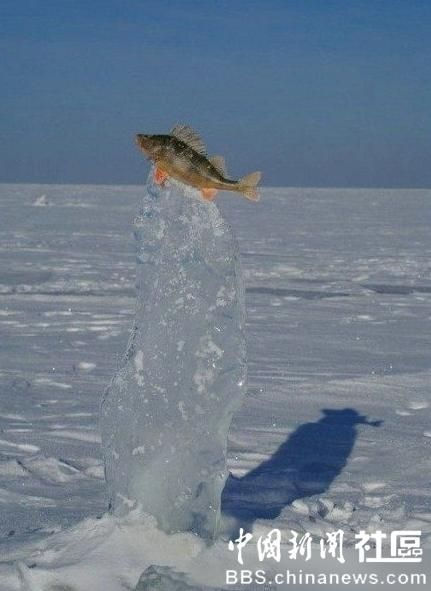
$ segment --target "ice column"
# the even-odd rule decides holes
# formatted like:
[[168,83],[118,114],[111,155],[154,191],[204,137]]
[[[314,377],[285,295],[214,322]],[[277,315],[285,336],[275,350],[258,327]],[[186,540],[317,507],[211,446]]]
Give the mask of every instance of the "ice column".
[[215,535],[220,512],[221,494],[227,476],[226,465],[227,434],[233,413],[239,408],[245,391],[246,371],[243,286],[239,270],[239,252],[230,228],[224,220],[215,204],[203,201],[198,191],[170,179],[162,189],[148,180],[141,210],[134,223],[137,246],[137,304],[133,329],[123,361],[106,392],[102,404],[102,435],[106,474],[112,511],[120,515],[135,507],[155,516],[161,528],[168,532],[193,531],[208,540]]

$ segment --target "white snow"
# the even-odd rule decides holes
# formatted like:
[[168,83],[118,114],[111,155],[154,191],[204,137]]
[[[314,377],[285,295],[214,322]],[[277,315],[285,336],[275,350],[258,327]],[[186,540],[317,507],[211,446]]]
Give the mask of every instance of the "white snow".
[[[352,554],[353,535],[361,530],[421,529],[423,546],[429,557],[431,527],[430,494],[431,392],[430,333],[431,323],[431,233],[429,229],[430,190],[264,189],[258,205],[224,194],[217,201],[238,238],[247,291],[248,395],[231,428],[228,450],[228,467],[238,477],[229,481],[223,502],[226,530],[239,522],[249,524],[255,536],[280,527],[284,541],[292,530],[322,532],[342,526]],[[206,550],[195,537],[187,534],[165,535],[149,520],[122,521],[105,515],[106,503],[98,423],[100,397],[127,343],[134,310],[135,261],[130,225],[143,193],[143,187],[126,187],[1,185],[0,190],[0,385],[2,406],[0,420],[0,587],[1,591],[61,589],[118,591],[136,586],[142,572],[152,563],[187,571],[203,585],[237,563],[225,540]],[[314,469],[321,481],[313,483],[313,469],[306,470],[295,459],[304,445],[311,463],[315,449],[306,442],[318,430],[321,456]],[[350,408],[371,421],[383,421],[378,427],[359,423],[325,425],[323,409],[338,411],[340,419],[359,417],[341,412]],[[41,194],[48,194],[53,207],[32,207]],[[81,362],[95,364],[97,371],[82,371]],[[175,355],[189,352],[189,339],[182,337],[186,344]],[[294,567],[311,571],[310,563],[298,562]],[[34,459],[31,472],[21,460]],[[70,465],[72,477],[60,482],[67,470]],[[90,326],[102,328],[103,332],[88,330]],[[66,428],[52,429],[61,422]]]
[[97,364],[84,361],[82,361],[78,363],[78,368],[84,371],[89,371],[93,370],[96,366],[96,365]]

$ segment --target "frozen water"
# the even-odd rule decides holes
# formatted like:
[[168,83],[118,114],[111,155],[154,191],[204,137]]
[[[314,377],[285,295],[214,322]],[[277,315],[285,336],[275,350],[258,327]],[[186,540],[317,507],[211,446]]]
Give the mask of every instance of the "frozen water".
[[177,573],[172,569],[168,567],[161,567],[152,565],[142,574],[134,591],[220,591],[214,588],[204,587],[202,585],[196,586],[192,583],[189,583],[186,576],[180,573]]
[[[279,527],[286,545],[281,554],[286,558],[292,529],[313,534],[313,554],[319,554],[319,535],[341,527],[349,547],[357,531],[421,530],[424,562],[413,569],[420,573],[429,571],[431,536],[430,487],[431,368],[429,350],[431,318],[431,233],[429,229],[430,190],[263,188],[261,202],[252,204],[231,194],[221,194],[216,202],[233,226],[240,245],[247,306],[248,395],[235,417],[229,434],[228,466],[236,478],[229,480],[221,513],[248,521],[255,537],[246,547],[245,566],[250,569],[275,567],[279,570],[333,571],[334,561],[310,566],[311,561],[257,562],[256,539]],[[0,185],[0,516],[0,591],[22,591],[26,580],[28,589],[88,591],[122,591],[135,588],[142,573],[151,565],[166,565],[204,586],[222,587],[226,568],[239,568],[235,552],[230,552],[224,539],[205,549],[204,541],[191,533],[166,534],[133,512],[123,518],[104,514],[106,504],[98,430],[100,395],[126,346],[135,307],[135,250],[129,226],[142,196],[142,186]],[[346,444],[352,435],[347,408],[372,421],[383,420],[380,428],[354,424],[353,444],[347,457]],[[346,547],[345,573],[358,571],[357,552]],[[315,489],[303,489],[302,458],[308,458],[306,476],[317,476]],[[337,411],[340,420],[329,430],[323,410]],[[41,195],[47,195],[48,207],[32,206]],[[321,447],[314,445],[313,433],[319,435]],[[292,491],[292,480],[302,487]],[[249,591],[266,587],[247,585]]]
[[239,252],[231,231],[214,203],[204,202],[197,191],[171,181],[163,189],[149,182],[145,190],[142,208],[134,223],[137,246],[137,305],[132,333],[122,365],[110,384],[102,403],[102,436],[111,507],[118,516],[137,506],[155,517],[165,532],[192,531],[206,538],[212,538],[216,531],[220,512],[221,494],[227,476],[226,467],[227,434],[233,413],[241,404],[245,390],[246,374],[243,289],[239,271]]

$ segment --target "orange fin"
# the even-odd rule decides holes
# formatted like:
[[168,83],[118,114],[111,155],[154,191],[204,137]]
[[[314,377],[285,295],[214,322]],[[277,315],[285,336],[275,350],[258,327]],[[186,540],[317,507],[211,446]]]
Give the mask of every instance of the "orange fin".
[[205,200],[210,201],[214,200],[215,197],[217,193],[217,189],[211,188],[203,188],[202,190],[201,188],[202,195]]
[[159,185],[162,185],[168,177],[168,176],[169,175],[159,168],[156,168],[154,172],[153,178],[155,183]]

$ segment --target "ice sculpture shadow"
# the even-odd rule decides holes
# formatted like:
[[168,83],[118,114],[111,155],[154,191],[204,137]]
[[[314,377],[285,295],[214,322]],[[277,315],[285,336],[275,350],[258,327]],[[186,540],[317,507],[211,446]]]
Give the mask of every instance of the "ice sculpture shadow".
[[294,500],[324,493],[345,466],[354,446],[358,434],[357,425],[381,426],[382,421],[368,421],[367,417],[350,408],[340,410],[322,409],[324,415],[319,421],[301,424],[275,452],[270,459],[265,461],[240,479],[230,475],[222,494],[222,511],[224,515],[232,517],[236,520],[235,534],[240,526],[251,532],[254,521],[258,518],[272,520],[279,516],[283,508],[291,504]]

